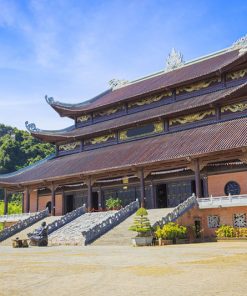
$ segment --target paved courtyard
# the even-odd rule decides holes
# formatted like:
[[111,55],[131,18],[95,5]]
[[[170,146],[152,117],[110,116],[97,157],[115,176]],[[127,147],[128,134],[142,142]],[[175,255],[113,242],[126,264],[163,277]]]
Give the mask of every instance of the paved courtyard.
[[10,247],[0,247],[0,295],[80,295],[107,295],[111,296],[122,295],[164,295],[169,296],[186,295],[225,295],[244,296],[247,292],[247,242],[223,242],[221,243],[211,243],[140,248],[126,247],[91,246],[85,247],[57,247],[18,249],[14,249]]

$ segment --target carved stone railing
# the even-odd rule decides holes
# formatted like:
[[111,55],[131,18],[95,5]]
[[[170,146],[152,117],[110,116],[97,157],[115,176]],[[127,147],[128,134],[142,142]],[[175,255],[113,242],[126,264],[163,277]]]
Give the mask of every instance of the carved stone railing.
[[16,234],[30,226],[39,221],[43,219],[49,215],[49,210],[47,209],[45,210],[37,213],[24,220],[20,221],[15,224],[11,226],[6,228],[0,232],[0,242],[3,241]]
[[246,206],[247,204],[247,194],[242,194],[244,195],[237,195],[217,196],[212,196],[208,197],[200,198],[197,199],[199,206],[200,209],[212,208],[225,207],[244,206]]
[[95,240],[107,232],[120,223],[132,214],[139,208],[139,203],[138,201],[134,201],[125,207],[121,209],[105,220],[103,221],[99,224],[95,225],[90,229],[82,232],[83,240],[83,244],[86,245],[93,242]]
[[48,225],[48,234],[50,234],[70,222],[82,215],[86,213],[86,209],[85,206],[81,206],[83,207],[77,208],[77,209],[73,211],[68,213],[59,219],[49,224]]
[[193,193],[193,195],[177,206],[169,213],[164,217],[160,220],[154,223],[153,226],[153,227],[162,226],[170,222],[174,222],[175,221],[186,212],[196,205],[198,204],[196,196]]
[[0,222],[15,222],[29,218],[31,216],[33,216],[38,213],[21,213],[19,214],[14,214],[4,215],[0,215]]

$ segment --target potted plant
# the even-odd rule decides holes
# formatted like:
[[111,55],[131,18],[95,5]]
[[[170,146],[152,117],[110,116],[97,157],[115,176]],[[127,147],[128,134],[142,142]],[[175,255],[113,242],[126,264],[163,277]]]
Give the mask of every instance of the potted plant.
[[146,209],[142,207],[138,209],[134,218],[133,224],[129,227],[129,230],[137,232],[137,236],[133,238],[132,239],[132,244],[135,246],[145,246],[152,245],[153,235],[152,237],[151,230],[152,230],[150,222],[148,218],[148,213]]
[[187,228],[184,226],[179,226],[178,224],[171,222],[164,225],[162,229],[158,226],[155,232],[155,236],[157,237],[159,241],[159,245],[168,245],[174,243],[183,243],[187,242],[186,236],[187,232]]
[[108,210],[118,210],[120,209],[122,205],[122,201],[118,198],[113,198],[111,197],[107,199],[106,202],[106,206]]

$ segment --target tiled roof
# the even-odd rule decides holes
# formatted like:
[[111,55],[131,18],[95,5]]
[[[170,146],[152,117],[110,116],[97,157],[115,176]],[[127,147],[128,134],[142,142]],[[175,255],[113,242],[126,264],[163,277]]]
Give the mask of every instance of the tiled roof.
[[169,72],[162,72],[158,75],[151,76],[148,78],[138,81],[117,89],[108,91],[91,100],[78,104],[65,104],[57,102],[51,103],[52,107],[62,116],[70,116],[105,106],[110,105],[146,94],[166,89],[170,89],[182,84],[188,83],[193,81],[199,77],[202,79],[210,74],[219,74],[223,71],[228,69],[228,67],[236,63],[246,61],[247,53],[239,55],[239,49],[234,49],[236,50],[224,51],[220,54],[209,57],[205,59],[199,60],[197,62],[186,64],[182,67]]
[[222,154],[229,150],[240,148],[247,147],[247,118],[242,118],[215,124],[155,137],[106,147],[52,159],[26,170],[9,177],[0,176],[0,185],[6,186],[8,184],[24,184],[37,183],[43,180],[50,181],[76,175],[95,174],[102,172],[108,172],[121,169],[125,169],[152,164],[170,161],[203,156],[211,153],[222,152]]
[[117,118],[101,122],[87,126],[75,129],[68,131],[48,131],[32,132],[32,135],[42,140],[50,142],[55,142],[64,141],[68,139],[78,138],[86,136],[95,135],[98,133],[107,132],[119,128],[123,128],[127,126],[142,122],[152,120],[164,116],[169,116],[174,115],[186,110],[191,110],[191,113],[195,108],[206,106],[212,103],[217,102],[222,99],[225,99],[231,96],[240,95],[247,90],[247,83],[226,89],[221,90],[208,94],[197,96],[192,98],[179,101],[166,105],[127,115]]

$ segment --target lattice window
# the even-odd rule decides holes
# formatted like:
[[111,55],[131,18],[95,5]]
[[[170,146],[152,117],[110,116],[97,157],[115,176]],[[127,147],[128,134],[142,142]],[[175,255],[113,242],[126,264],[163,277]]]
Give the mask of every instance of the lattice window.
[[245,213],[242,213],[238,214],[234,214],[233,219],[233,223],[235,227],[245,227],[247,226],[246,219],[246,215]]
[[220,225],[220,216],[216,215],[212,215],[207,217],[208,221],[208,227],[211,228],[218,228]]

